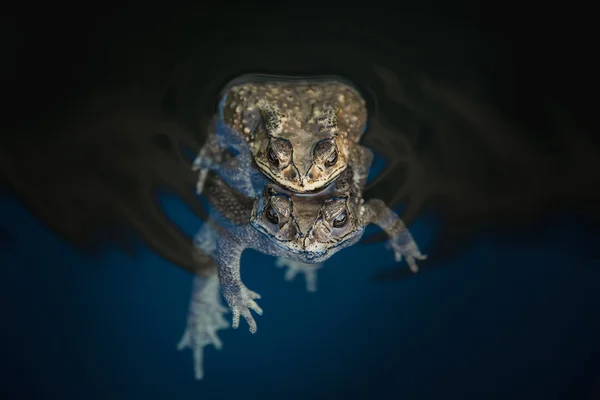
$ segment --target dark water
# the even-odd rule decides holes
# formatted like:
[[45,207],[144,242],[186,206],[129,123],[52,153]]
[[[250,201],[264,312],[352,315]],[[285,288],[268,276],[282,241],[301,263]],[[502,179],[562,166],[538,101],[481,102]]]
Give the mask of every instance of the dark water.
[[[584,22],[568,35],[554,31],[554,25],[523,14],[497,26],[486,14],[464,5],[435,6],[436,12],[391,13],[375,7],[357,12],[315,13],[313,8],[243,6],[176,11],[125,7],[106,18],[35,19],[17,18],[7,25],[15,37],[7,48],[16,54],[6,64],[6,97],[11,99],[0,143],[0,174],[3,184],[0,215],[2,326],[0,390],[8,398],[112,399],[139,398],[397,398],[593,398],[600,393],[600,322],[600,263],[598,254],[599,154],[588,102],[590,70]],[[371,115],[364,143],[378,152],[377,171],[365,197],[381,197],[403,215],[423,252],[431,256],[417,277],[396,266],[377,229],[369,228],[363,242],[334,256],[319,273],[318,293],[306,293],[301,278],[287,284],[271,258],[249,251],[242,258],[244,281],[263,295],[256,336],[243,329],[222,332],[223,351],[206,350],[204,382],[194,382],[191,354],[174,349],[185,325],[193,270],[203,267],[193,264],[189,237],[200,228],[208,206],[195,196],[189,156],[198,150],[221,87],[230,79],[247,72],[344,75],[364,91]],[[563,9],[558,20],[572,19]],[[41,36],[33,28],[47,27]]]
[[[466,396],[572,398],[567,395],[594,384],[594,376],[586,376],[588,363],[597,363],[597,351],[600,266],[597,261],[580,261],[576,253],[584,234],[582,224],[565,217],[533,236],[515,234],[516,247],[500,242],[491,234],[481,236],[460,257],[439,267],[398,283],[368,283],[369,276],[380,266],[392,264],[392,254],[381,245],[355,246],[332,258],[319,276],[319,292],[307,294],[300,279],[286,284],[273,259],[252,251],[243,256],[243,273],[248,285],[261,291],[265,313],[259,320],[259,332],[252,337],[245,329],[224,331],[222,351],[206,350],[206,381],[194,382],[190,352],[176,352],[175,347],[184,327],[192,276],[168,263],[142,245],[136,258],[111,248],[100,259],[82,255],[44,228],[14,200],[2,201],[2,224],[12,226],[16,243],[2,254],[2,294],[11,301],[3,304],[3,391],[30,398],[231,398],[247,395],[251,398],[327,398],[344,394],[379,392],[384,398],[409,397],[441,398],[449,393]],[[162,203],[171,218],[192,234],[201,223],[178,200],[166,197]],[[410,228],[426,252],[437,220],[424,214]]]

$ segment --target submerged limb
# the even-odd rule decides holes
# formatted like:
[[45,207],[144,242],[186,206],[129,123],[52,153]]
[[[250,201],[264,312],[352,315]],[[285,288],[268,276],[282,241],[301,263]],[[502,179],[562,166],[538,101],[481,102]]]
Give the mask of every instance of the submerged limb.
[[222,144],[216,133],[216,125],[217,121],[213,119],[208,133],[206,142],[200,150],[192,165],[192,170],[198,172],[198,178],[196,186],[196,190],[197,194],[201,194],[203,192],[204,186],[209,170],[213,169],[222,162],[226,149]]
[[186,329],[182,337],[177,346],[178,351],[189,347],[193,351],[195,378],[199,380],[204,377],[203,358],[204,347],[211,344],[217,349],[222,349],[222,343],[217,335],[217,331],[221,329],[225,329],[230,326],[223,316],[228,310],[221,302],[219,291],[219,283],[217,275],[212,275],[208,277],[195,277],[193,286],[192,297],[190,303]]
[[[220,165],[215,169],[220,178],[229,186],[236,189],[235,190],[239,193],[252,198],[256,197],[257,193],[254,187],[254,180],[257,174],[252,164],[252,159],[250,153],[240,153],[235,156],[224,157],[222,160]],[[264,184],[264,180],[257,184],[263,186]]]
[[281,257],[276,259],[276,267],[288,267],[283,278],[287,281],[291,281],[299,272],[304,275],[306,282],[306,291],[313,292],[317,291],[317,270],[323,266],[323,263],[313,264],[303,263]]
[[249,310],[255,311],[258,315],[262,315],[262,310],[254,300],[261,299],[259,294],[250,290],[242,283],[240,273],[240,263],[241,255],[245,247],[224,238],[217,243],[217,257],[219,280],[221,284],[221,289],[232,313],[232,328],[237,329],[239,325],[240,315],[248,322],[250,333],[255,333],[257,329],[256,323]]
[[206,254],[211,255],[215,255],[216,245],[216,233],[211,227],[209,222],[207,222],[202,225],[202,227],[194,237],[193,242],[195,248],[200,250]]
[[352,159],[356,161],[353,164],[353,179],[355,183],[356,187],[361,193],[366,185],[369,174],[373,160],[374,156],[373,152],[370,149],[360,145],[356,145],[352,150]]
[[[237,134],[231,129],[225,126],[215,117],[211,123],[206,142],[201,149],[192,166],[192,170],[198,172],[198,178],[196,187],[197,195],[203,192],[205,183],[210,170],[214,171],[229,185],[236,188],[243,194],[252,197],[255,195],[253,188],[253,176],[252,157],[247,143]],[[228,149],[232,149],[238,154],[234,155],[229,153]]]
[[389,236],[389,246],[393,249],[396,261],[399,262],[404,257],[412,272],[418,272],[418,267],[415,260],[424,260],[428,257],[422,254],[412,236],[400,218],[380,199],[371,199],[362,206],[362,215],[365,225],[369,223],[374,223],[384,230]]

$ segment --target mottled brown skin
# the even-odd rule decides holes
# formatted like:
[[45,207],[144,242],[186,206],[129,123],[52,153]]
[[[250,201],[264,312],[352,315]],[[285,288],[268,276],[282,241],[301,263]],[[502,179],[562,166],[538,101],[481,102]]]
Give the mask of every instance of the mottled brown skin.
[[345,83],[334,81],[280,81],[249,82],[231,87],[225,95],[221,110],[221,116],[226,125],[247,141],[253,160],[264,175],[282,187],[297,193],[306,193],[321,190],[335,180],[351,162],[351,150],[357,146],[366,125],[367,113],[365,101],[355,89]]

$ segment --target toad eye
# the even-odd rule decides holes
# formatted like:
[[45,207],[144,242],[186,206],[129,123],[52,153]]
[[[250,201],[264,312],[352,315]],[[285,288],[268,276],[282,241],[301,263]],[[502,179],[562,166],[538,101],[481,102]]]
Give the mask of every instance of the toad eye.
[[338,159],[338,154],[336,149],[326,160],[325,163],[326,166],[329,167],[333,166],[337,161]]
[[333,225],[335,228],[339,228],[343,227],[347,224],[348,220],[347,214],[346,211],[342,211],[333,221]]
[[268,160],[271,164],[275,166],[279,166],[279,159],[274,151],[270,146],[268,149],[268,155],[267,153]]
[[318,160],[318,162],[322,162],[326,167],[330,167],[336,164],[338,160],[338,150],[335,143],[334,139],[324,139],[318,143],[315,147],[313,156],[315,160]]
[[278,214],[272,206],[268,206],[270,207],[266,210],[266,217],[270,222],[274,224],[278,224],[279,220]]

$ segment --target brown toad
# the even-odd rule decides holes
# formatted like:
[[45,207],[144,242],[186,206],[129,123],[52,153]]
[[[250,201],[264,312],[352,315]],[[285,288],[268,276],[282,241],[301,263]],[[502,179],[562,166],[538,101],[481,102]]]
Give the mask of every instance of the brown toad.
[[366,127],[367,113],[365,101],[356,89],[338,78],[315,78],[309,79],[274,77],[246,77],[237,78],[225,87],[219,108],[219,116],[215,118],[207,141],[195,163],[195,168],[201,172],[197,191],[202,191],[206,171],[221,163],[227,146],[233,148],[245,162],[238,160],[235,169],[250,169],[250,164],[255,164],[262,174],[283,188],[296,193],[306,193],[318,191],[328,186],[349,166],[361,161],[363,149],[358,143]]

